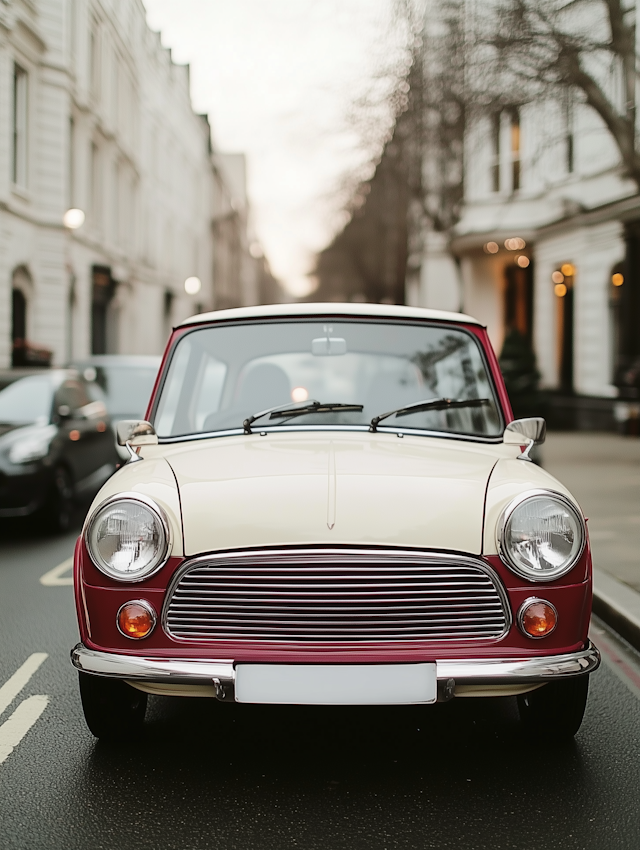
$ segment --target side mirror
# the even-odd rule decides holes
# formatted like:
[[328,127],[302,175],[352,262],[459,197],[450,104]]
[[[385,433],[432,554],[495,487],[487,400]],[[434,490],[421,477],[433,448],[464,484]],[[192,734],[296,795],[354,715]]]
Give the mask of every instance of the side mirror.
[[526,448],[519,457],[519,459],[530,460],[529,453],[534,445],[538,445],[544,442],[546,435],[546,421],[540,417],[530,417],[516,420],[508,424],[505,429],[503,437],[503,441],[505,445],[521,445],[526,444]]
[[132,447],[148,445],[158,445],[158,439],[154,427],[148,422],[144,420],[123,420],[117,423],[117,440],[119,445]]

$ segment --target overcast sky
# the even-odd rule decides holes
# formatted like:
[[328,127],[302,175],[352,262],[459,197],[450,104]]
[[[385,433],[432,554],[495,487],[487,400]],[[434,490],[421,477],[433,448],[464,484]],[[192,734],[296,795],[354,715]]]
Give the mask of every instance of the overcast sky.
[[174,61],[191,65],[192,98],[195,111],[209,114],[215,146],[224,151],[242,151],[247,154],[250,198],[255,229],[274,271],[292,294],[304,294],[308,281],[306,277],[315,252],[324,246],[339,226],[339,203],[334,191],[342,176],[362,162],[364,153],[348,118],[352,103],[369,88],[377,72],[388,63],[392,47],[389,24],[392,0],[144,0],[151,28],[161,31],[163,44],[171,48]]

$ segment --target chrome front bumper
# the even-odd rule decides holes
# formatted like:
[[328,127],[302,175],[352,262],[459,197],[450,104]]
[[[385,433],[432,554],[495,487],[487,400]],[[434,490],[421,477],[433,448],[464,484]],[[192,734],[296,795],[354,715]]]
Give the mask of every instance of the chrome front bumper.
[[[438,701],[445,701],[454,696],[492,695],[524,692],[545,683],[591,673],[600,665],[600,654],[592,642],[588,641],[584,649],[568,654],[520,659],[449,659],[436,662],[438,686]],[[184,688],[191,686],[208,686],[218,699],[228,702],[234,701],[235,675],[234,661],[230,660],[161,659],[102,652],[90,649],[79,643],[71,652],[71,662],[78,670],[89,674],[122,679],[155,693],[184,693]],[[385,665],[380,664],[382,676]]]

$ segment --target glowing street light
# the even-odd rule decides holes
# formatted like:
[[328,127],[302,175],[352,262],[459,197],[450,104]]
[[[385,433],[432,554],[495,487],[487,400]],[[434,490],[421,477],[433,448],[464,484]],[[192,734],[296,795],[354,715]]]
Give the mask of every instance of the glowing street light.
[[75,230],[81,227],[85,220],[85,214],[81,209],[75,208],[71,208],[65,212],[63,219],[63,223],[65,227],[71,230]]
[[184,283],[184,288],[187,294],[194,295],[198,293],[201,289],[202,284],[199,278],[195,276],[191,276],[186,279]]

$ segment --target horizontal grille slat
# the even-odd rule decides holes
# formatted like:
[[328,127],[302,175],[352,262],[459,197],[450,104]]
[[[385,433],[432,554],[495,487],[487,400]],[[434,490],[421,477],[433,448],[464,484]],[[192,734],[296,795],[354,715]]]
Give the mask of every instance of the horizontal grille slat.
[[[351,600],[343,605],[326,605],[322,603],[315,603],[313,607],[314,611],[338,612],[343,615],[347,613],[354,614],[366,609],[366,605],[352,605]],[[388,605],[384,602],[376,603],[373,609],[377,613],[384,613],[388,611],[400,611],[407,613],[414,611],[424,612],[424,605],[417,605],[412,600],[411,604],[403,605]],[[309,602],[305,605],[281,605],[274,600],[269,606],[269,611],[274,614],[285,611],[303,611],[309,613]],[[195,599],[187,602],[177,597],[172,605],[175,610],[200,610],[202,600]],[[225,600],[224,602],[216,605],[214,610],[243,611],[255,611],[255,605],[234,605],[233,601]],[[481,602],[472,602],[465,600],[467,609],[483,611],[489,608],[498,610],[501,608],[500,603],[491,601]],[[429,606],[430,610],[437,609],[447,609],[459,607],[460,602],[445,602],[438,600]]]
[[508,615],[498,581],[487,566],[462,557],[394,553],[312,550],[271,553],[247,553],[226,559],[200,559],[187,566],[170,592],[164,614],[165,628],[174,638],[209,641],[232,640],[318,644],[329,641],[368,643],[399,641],[494,639],[503,635],[508,626]]

